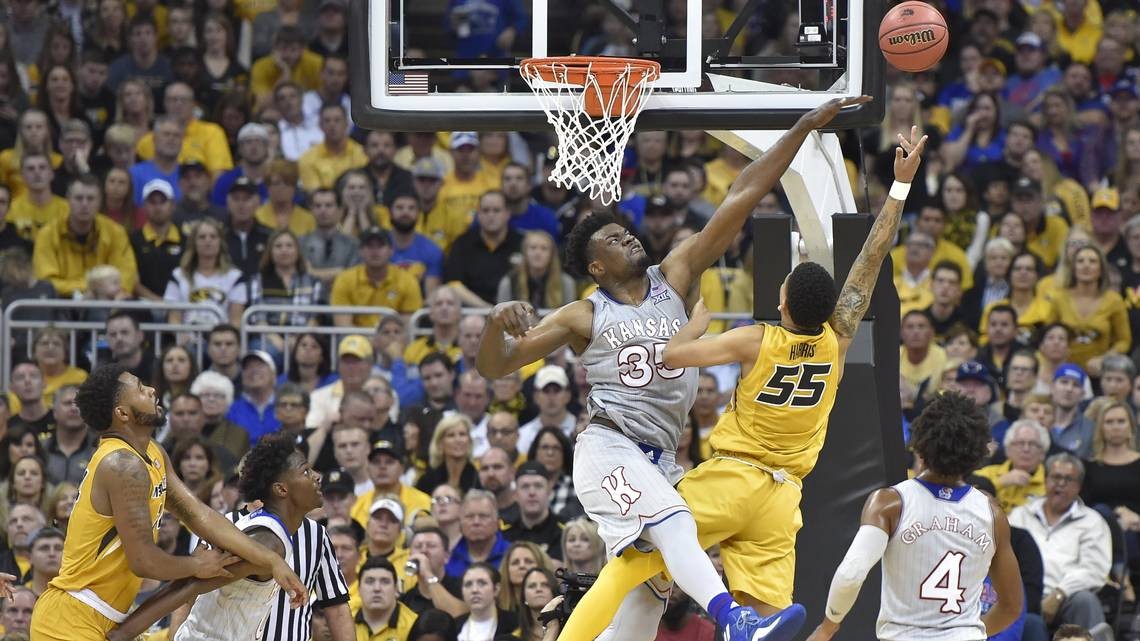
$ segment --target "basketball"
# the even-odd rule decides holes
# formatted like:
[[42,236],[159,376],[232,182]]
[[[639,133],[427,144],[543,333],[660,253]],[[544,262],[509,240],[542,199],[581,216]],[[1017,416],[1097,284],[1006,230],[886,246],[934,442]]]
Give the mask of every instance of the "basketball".
[[902,72],[917,72],[927,70],[936,64],[946,52],[948,44],[948,30],[945,20],[938,10],[926,3],[912,0],[901,3],[888,11],[881,22],[879,30],[879,46],[887,61]]

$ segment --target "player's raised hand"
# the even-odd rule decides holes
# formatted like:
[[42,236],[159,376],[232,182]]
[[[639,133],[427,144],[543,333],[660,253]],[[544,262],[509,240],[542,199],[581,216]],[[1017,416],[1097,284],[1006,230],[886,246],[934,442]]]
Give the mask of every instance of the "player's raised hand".
[[896,149],[895,153],[894,168],[895,180],[904,183],[910,183],[913,179],[921,162],[921,155],[924,150],[927,136],[918,137],[918,127],[912,127],[909,140],[900,134],[897,136],[899,145]]
[[495,306],[490,315],[490,320],[492,324],[509,335],[516,338],[522,337],[531,327],[531,322],[535,315],[535,311],[532,305],[523,301],[509,301]]
[[200,546],[190,555],[195,559],[197,566],[194,576],[199,579],[209,579],[219,577],[231,577],[232,575],[226,568],[242,560],[241,558],[216,548],[208,548]]
[[695,336],[703,335],[706,332],[711,321],[711,314],[704,303],[703,297],[700,297],[690,313],[690,319],[688,324],[695,330],[699,330]]
[[871,96],[863,95],[856,97],[848,97],[832,99],[802,116],[800,121],[807,124],[813,129],[818,129],[828,124],[844,108],[863,104],[874,100]]

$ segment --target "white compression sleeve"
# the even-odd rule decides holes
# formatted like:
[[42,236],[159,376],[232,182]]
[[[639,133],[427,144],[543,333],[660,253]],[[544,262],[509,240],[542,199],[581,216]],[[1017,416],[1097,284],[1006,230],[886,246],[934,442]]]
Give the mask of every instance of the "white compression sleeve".
[[836,623],[841,622],[853,605],[868,573],[881,559],[886,549],[889,539],[886,532],[876,526],[862,525],[857,533],[835,574],[829,590],[825,617]]

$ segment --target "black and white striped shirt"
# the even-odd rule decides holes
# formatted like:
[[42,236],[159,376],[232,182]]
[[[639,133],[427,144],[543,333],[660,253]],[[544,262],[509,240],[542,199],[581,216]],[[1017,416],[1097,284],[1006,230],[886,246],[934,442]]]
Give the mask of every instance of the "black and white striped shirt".
[[[349,602],[348,586],[338,564],[325,528],[314,520],[306,518],[293,538],[292,568],[309,591],[310,599],[304,606],[294,609],[289,606],[287,593],[279,590],[272,610],[259,638],[269,641],[311,641],[312,607],[322,608]],[[247,513],[238,509],[225,516],[235,523]],[[198,543],[195,536],[189,549],[194,549]]]

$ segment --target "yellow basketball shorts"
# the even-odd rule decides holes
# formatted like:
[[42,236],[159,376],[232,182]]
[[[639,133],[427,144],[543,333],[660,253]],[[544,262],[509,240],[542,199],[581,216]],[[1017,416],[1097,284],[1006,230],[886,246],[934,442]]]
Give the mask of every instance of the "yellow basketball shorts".
[[800,511],[801,489],[790,482],[777,482],[770,473],[739,460],[713,457],[687,473],[678,486],[679,492],[691,509],[702,547],[707,548],[719,543],[725,574],[734,596],[744,594],[781,609],[791,604],[795,570],[795,539],[803,523]]
[[105,641],[107,635],[117,624],[64,591],[49,586],[39,598],[35,604],[30,626],[30,641]]

